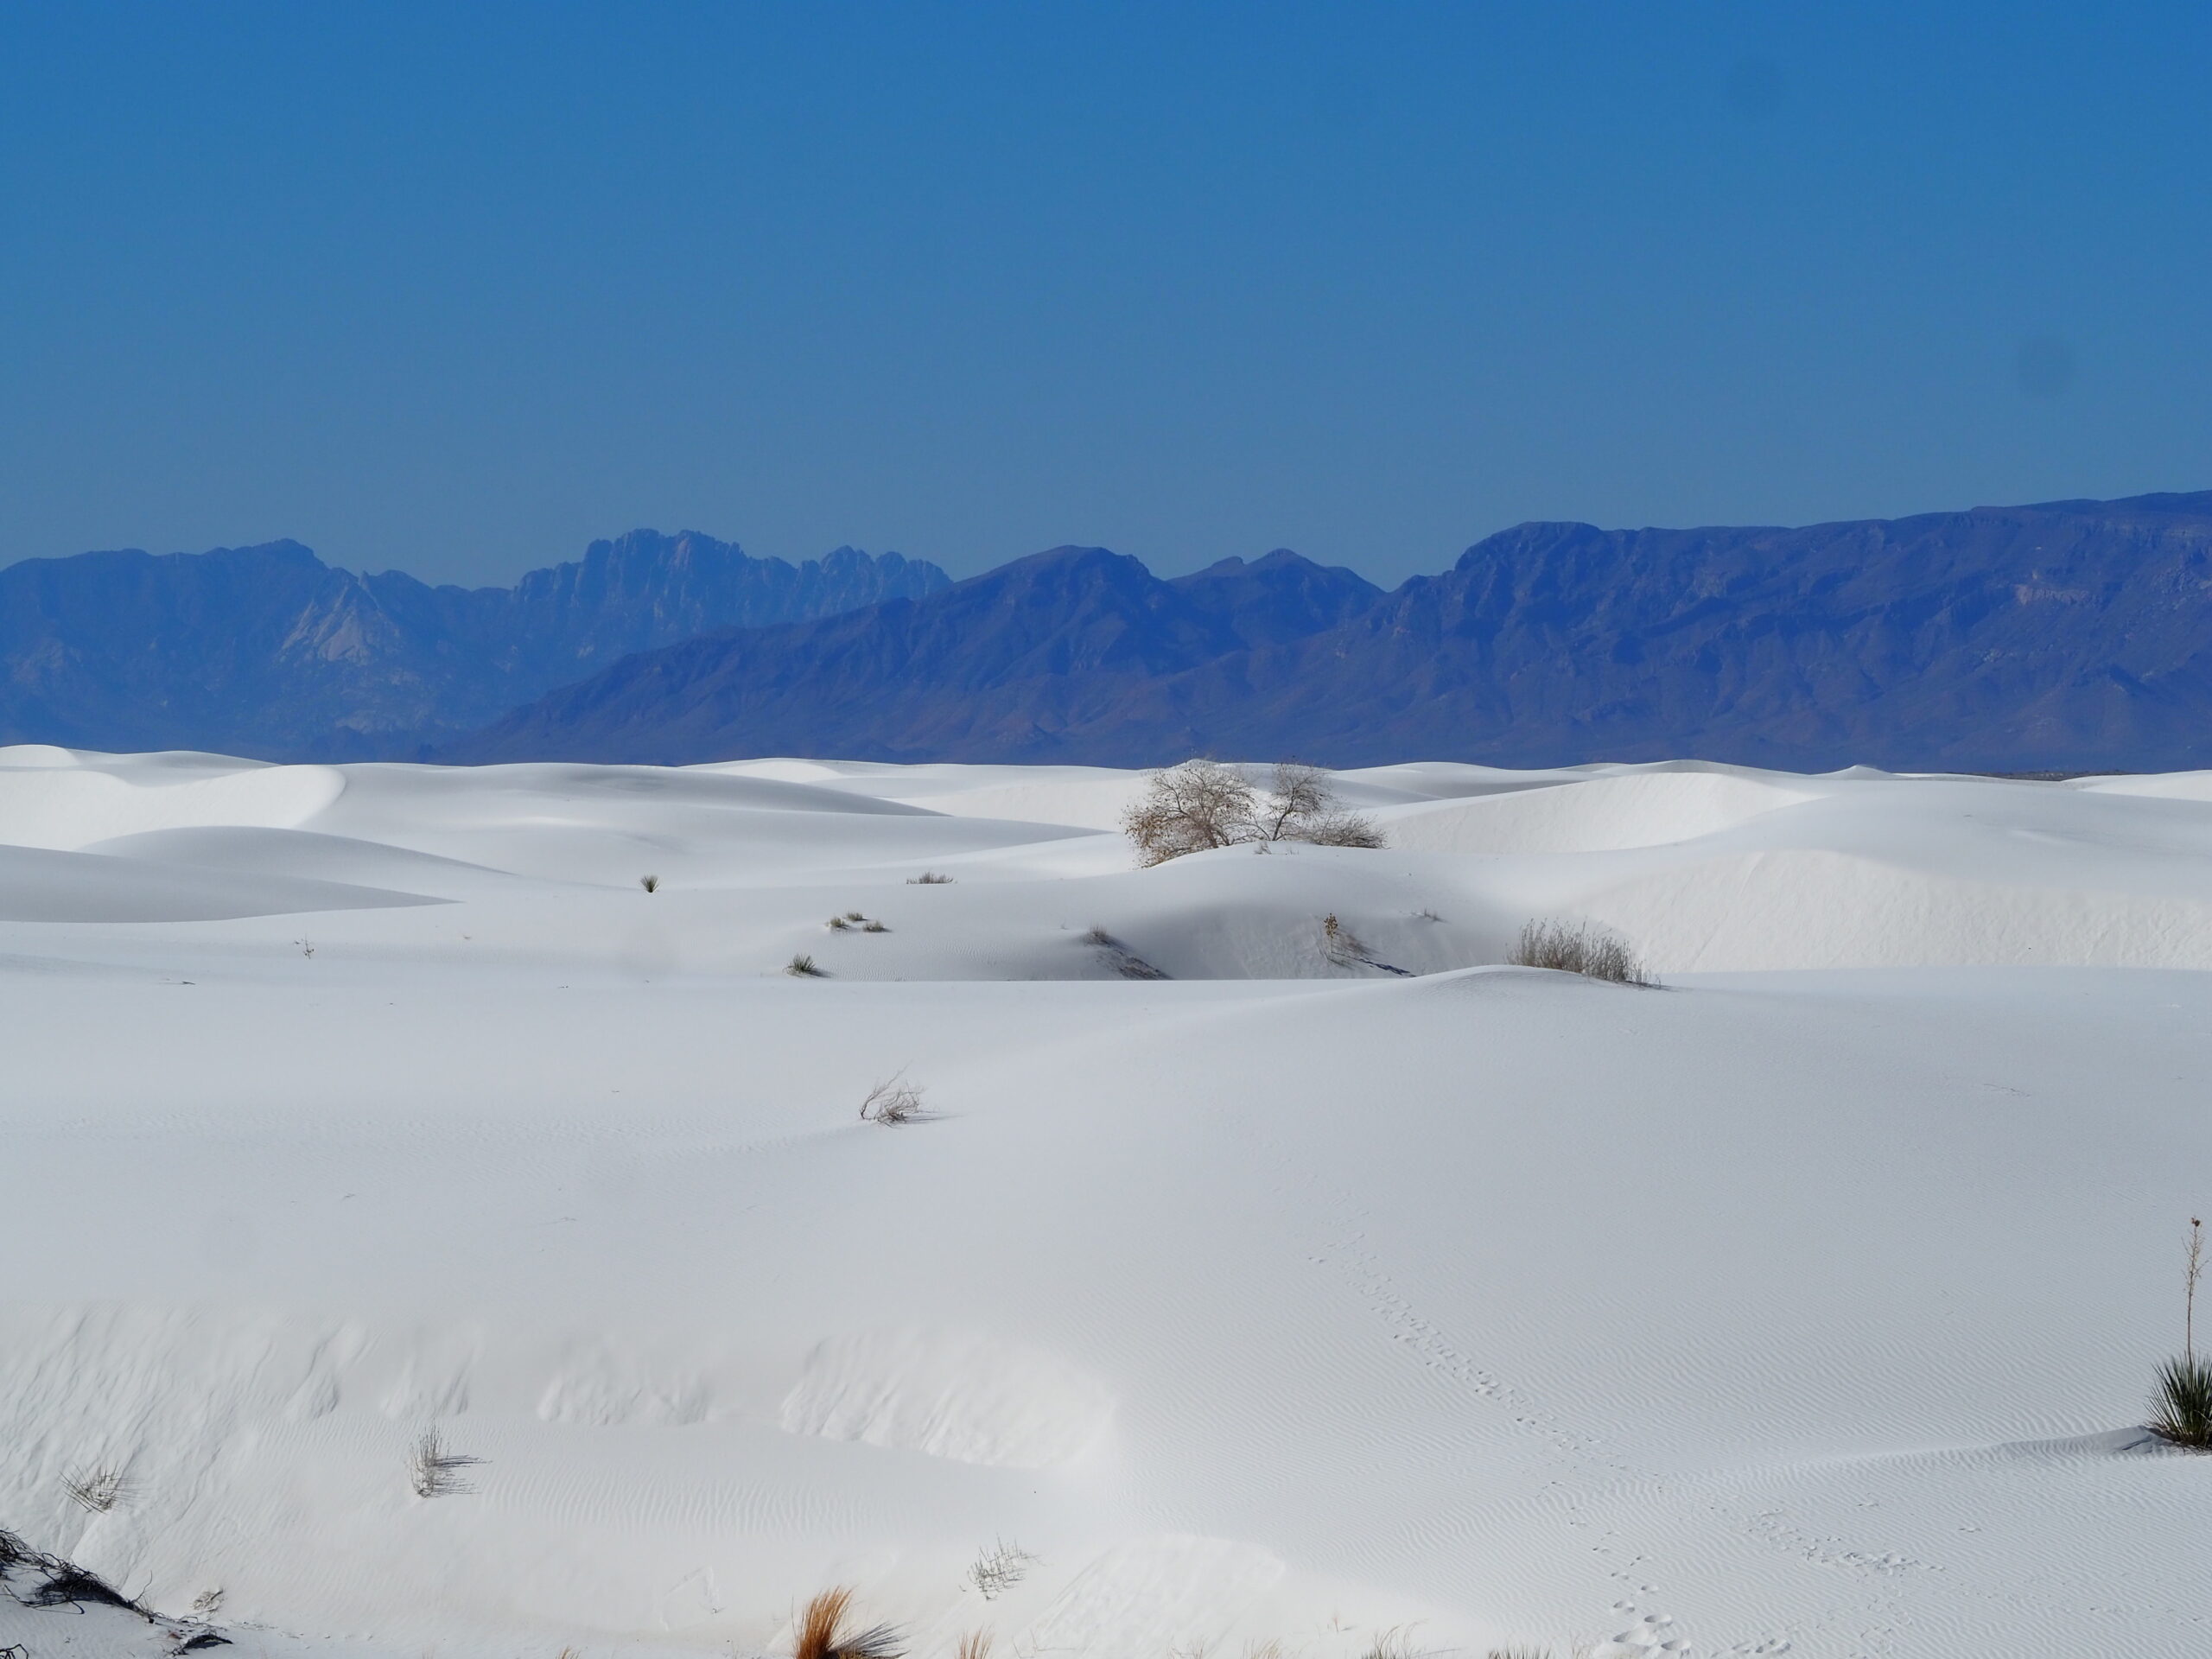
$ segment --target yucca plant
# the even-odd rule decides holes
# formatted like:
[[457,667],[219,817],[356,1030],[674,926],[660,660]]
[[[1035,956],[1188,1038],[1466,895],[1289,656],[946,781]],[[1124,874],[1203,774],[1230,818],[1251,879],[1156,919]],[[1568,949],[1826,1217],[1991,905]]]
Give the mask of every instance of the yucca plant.
[[2194,1351],[2193,1332],[2194,1296],[2205,1264],[2201,1218],[2192,1217],[2184,1262],[2185,1291],[2184,1353],[2168,1362],[2159,1370],[2158,1392],[2150,1427],[2174,1445],[2212,1451],[2212,1363],[2198,1359]]
[[2157,1434],[2177,1446],[2212,1451],[2212,1363],[2186,1354],[2167,1362],[2161,1369],[2151,1427]]

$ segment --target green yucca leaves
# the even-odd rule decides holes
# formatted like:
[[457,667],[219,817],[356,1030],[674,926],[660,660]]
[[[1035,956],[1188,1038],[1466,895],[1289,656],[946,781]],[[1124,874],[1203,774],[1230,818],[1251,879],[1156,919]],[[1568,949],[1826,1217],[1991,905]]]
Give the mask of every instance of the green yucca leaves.
[[2212,1450],[2212,1362],[2190,1355],[2169,1360],[2160,1370],[2154,1413],[2150,1426],[2156,1433],[2179,1446]]

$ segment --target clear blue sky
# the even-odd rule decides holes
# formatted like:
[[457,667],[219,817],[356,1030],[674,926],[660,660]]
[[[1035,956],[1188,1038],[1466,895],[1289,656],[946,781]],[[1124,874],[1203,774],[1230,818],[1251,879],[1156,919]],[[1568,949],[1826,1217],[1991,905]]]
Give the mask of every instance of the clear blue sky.
[[2003,501],[2212,486],[2212,7],[1205,4],[14,6],[0,10],[0,560],[130,544],[166,551],[295,536],[343,565],[496,582],[632,525],[701,529],[796,559],[845,542],[934,558],[962,575],[1063,541],[1110,544],[1169,572],[1284,543],[1393,582],[1513,521],[1796,522]]

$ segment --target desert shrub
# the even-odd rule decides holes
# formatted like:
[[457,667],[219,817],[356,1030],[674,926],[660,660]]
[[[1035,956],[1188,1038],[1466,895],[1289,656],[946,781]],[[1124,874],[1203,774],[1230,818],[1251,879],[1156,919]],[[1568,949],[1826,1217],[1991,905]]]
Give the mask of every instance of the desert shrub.
[[1122,829],[1135,848],[1141,865],[1148,867],[1196,852],[1269,838],[1260,832],[1257,795],[1243,777],[1227,766],[1206,759],[1194,759],[1151,774],[1144,795],[1122,815]]
[[827,977],[826,971],[819,967],[810,954],[799,953],[793,956],[785,970],[788,976],[802,977]]
[[849,1587],[836,1586],[817,1594],[808,1604],[798,1622],[791,1659],[899,1659],[902,1652],[895,1630],[880,1624],[855,1631],[846,1627],[853,1595]]
[[1239,772],[1211,760],[1195,759],[1150,774],[1144,795],[1122,815],[1122,829],[1135,847],[1141,865],[1150,867],[1187,854],[1234,845],[1287,842],[1377,849],[1383,840],[1371,819],[1344,807],[1322,769],[1288,760],[1275,765],[1268,791],[1258,791]]
[[107,1513],[126,1494],[125,1472],[117,1468],[101,1467],[84,1474],[65,1479],[63,1484],[66,1494],[81,1507],[93,1513]]
[[847,931],[852,925],[844,915],[833,915],[828,921],[826,925],[830,931]]
[[922,1121],[931,1116],[924,1104],[924,1088],[904,1081],[902,1073],[873,1086],[859,1110],[861,1120],[892,1126]]
[[2158,1391],[2150,1427],[2154,1433],[2175,1445],[2202,1450],[2212,1450],[2212,1363],[2188,1354],[2168,1361],[2159,1370]]
[[436,1428],[425,1429],[410,1449],[409,1468],[410,1488],[418,1497],[427,1498],[467,1493],[475,1490],[459,1472],[482,1461],[479,1459],[452,1452]]
[[969,1572],[969,1579],[988,1601],[994,1599],[1023,1580],[1037,1557],[1015,1544],[1009,1544],[1001,1540],[981,1553]]
[[953,877],[938,873],[925,871],[918,877],[909,879],[907,885],[949,885],[953,883]]
[[1571,972],[1611,982],[1643,987],[1652,987],[1657,983],[1624,938],[1586,922],[1531,921],[1523,925],[1509,961],[1514,965]]
[[1369,961],[1372,955],[1366,944],[1332,912],[1323,918],[1323,947],[1325,957],[1334,964],[1341,966],[1354,966]]
[[657,892],[661,879],[656,874],[647,874],[640,877],[640,885],[644,891],[650,894]]
[[864,913],[855,910],[844,912],[844,918],[849,922],[855,924],[863,923],[868,919]]
[[874,934],[887,933],[891,931],[887,925],[880,919],[871,918],[865,922],[861,929],[865,932]]

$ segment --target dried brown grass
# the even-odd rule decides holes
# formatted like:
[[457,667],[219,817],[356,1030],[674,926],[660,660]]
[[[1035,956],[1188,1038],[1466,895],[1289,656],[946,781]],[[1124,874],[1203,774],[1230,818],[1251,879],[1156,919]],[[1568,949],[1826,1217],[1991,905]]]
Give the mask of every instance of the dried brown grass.
[[848,1628],[854,1592],[849,1586],[833,1586],[817,1594],[807,1605],[797,1623],[792,1659],[899,1659],[903,1652],[892,1627],[880,1624],[856,1630]]

